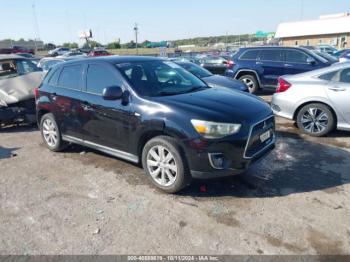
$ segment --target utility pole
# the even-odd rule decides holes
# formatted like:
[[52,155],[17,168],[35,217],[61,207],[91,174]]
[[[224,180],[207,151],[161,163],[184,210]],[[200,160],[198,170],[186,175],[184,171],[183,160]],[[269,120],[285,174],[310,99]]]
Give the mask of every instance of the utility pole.
[[38,39],[40,39],[39,27],[37,17],[36,11],[36,7],[35,0],[34,0],[32,5],[34,21],[34,25],[36,33],[36,35],[34,41],[36,52],[38,51],[37,40]]
[[300,20],[303,20],[304,16],[304,0],[301,0],[301,5],[300,16]]
[[135,33],[135,37],[136,49],[136,53],[138,56],[138,28],[139,30],[138,25],[136,22],[134,28]]

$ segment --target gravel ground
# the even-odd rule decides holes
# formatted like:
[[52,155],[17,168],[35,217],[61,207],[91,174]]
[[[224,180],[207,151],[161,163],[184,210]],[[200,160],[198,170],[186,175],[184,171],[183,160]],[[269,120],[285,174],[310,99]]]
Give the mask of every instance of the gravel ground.
[[347,132],[335,132],[329,137],[316,139],[301,135],[291,122],[278,118],[278,140],[276,150],[265,159],[251,168],[247,173],[240,176],[208,181],[194,181],[192,185],[178,195],[166,195],[156,190],[151,186],[140,167],[79,146],[72,146],[62,153],[51,153],[44,147],[39,132],[34,128],[27,127],[7,128],[0,132],[0,254],[202,254],[350,254],[350,138]]

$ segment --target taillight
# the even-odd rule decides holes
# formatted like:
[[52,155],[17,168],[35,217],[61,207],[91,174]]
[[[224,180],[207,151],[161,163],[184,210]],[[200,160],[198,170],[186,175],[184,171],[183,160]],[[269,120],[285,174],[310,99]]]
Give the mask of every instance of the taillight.
[[34,94],[36,101],[38,99],[39,95],[39,89],[37,86],[34,90]]
[[235,64],[234,61],[230,60],[227,62],[227,67],[228,69],[232,69]]
[[278,87],[276,91],[277,93],[281,93],[287,91],[292,85],[292,84],[288,82],[284,79],[280,77],[278,79]]

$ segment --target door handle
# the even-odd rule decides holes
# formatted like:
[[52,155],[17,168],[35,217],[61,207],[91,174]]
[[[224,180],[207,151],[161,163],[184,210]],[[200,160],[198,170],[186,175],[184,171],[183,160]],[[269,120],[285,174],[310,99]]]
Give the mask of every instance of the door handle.
[[92,111],[93,109],[87,101],[85,101],[83,102],[81,107],[82,107],[84,111]]
[[284,64],[285,67],[293,67],[293,65],[289,64]]
[[327,89],[338,92],[341,91],[345,91],[346,89],[341,87],[333,86],[335,87],[330,87]]
[[263,62],[258,62],[260,61],[256,62],[256,65],[263,65]]
[[57,99],[57,93],[52,93],[52,95],[51,96],[53,101],[56,101]]

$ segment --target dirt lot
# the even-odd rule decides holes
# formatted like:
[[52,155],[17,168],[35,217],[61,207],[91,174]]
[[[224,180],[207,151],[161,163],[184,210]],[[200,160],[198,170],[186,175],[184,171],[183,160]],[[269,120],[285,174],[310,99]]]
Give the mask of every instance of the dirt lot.
[[278,141],[276,150],[242,176],[210,181],[196,181],[179,195],[165,195],[151,187],[141,168],[126,162],[77,146],[72,146],[63,153],[51,153],[43,145],[39,132],[34,128],[23,127],[5,129],[0,134],[0,254],[350,254],[350,133],[336,132],[327,138],[315,139],[301,135],[290,121],[278,119]]

